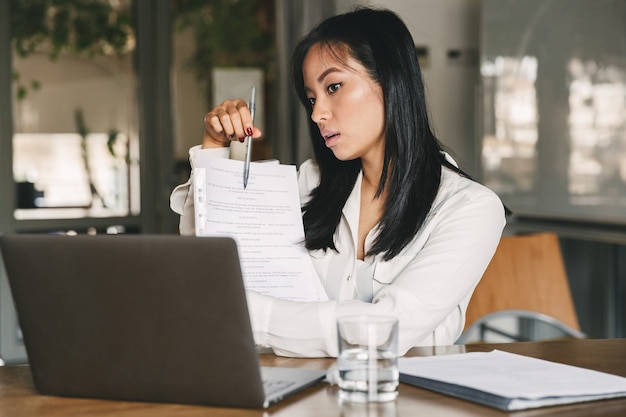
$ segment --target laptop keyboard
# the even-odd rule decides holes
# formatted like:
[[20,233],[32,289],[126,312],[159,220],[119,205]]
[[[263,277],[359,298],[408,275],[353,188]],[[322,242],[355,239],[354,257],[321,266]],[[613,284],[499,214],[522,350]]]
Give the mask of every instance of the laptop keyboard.
[[291,380],[264,379],[263,384],[264,390],[266,395],[271,395],[282,390],[290,387],[295,384],[295,381]]

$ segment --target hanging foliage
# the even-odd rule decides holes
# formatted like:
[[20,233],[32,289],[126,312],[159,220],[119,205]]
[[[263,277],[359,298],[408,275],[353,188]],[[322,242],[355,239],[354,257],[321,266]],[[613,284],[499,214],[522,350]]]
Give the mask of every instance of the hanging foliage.
[[[12,0],[12,36],[14,52],[23,59],[34,53],[46,53],[51,60],[55,60],[63,53],[85,56],[127,53],[135,47],[131,0],[110,1],[106,0]],[[196,50],[186,65],[204,87],[207,99],[211,97],[211,69],[217,66],[260,66],[269,77],[273,72],[274,18],[274,0],[170,0],[173,28],[178,31],[192,30]],[[14,72],[13,79],[16,86],[17,100],[22,99],[32,90],[38,90],[41,86],[38,80],[22,80],[19,73]]]
[[[93,56],[107,54],[125,54],[135,46],[129,1],[119,1],[115,7],[109,1],[99,0],[12,0],[11,7],[12,14],[11,19],[13,48],[17,56],[25,58],[35,53],[45,53],[51,60],[55,60],[63,53],[85,56]],[[18,100],[25,98],[29,90],[38,90],[41,86],[38,80],[23,81],[18,73],[14,71],[13,76]]]

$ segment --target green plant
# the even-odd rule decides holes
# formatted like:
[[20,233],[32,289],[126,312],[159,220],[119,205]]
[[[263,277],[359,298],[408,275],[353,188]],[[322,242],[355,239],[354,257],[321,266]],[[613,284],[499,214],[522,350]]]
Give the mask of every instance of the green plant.
[[[113,3],[106,0],[11,0],[13,49],[18,56],[24,58],[34,53],[45,53],[54,61],[63,53],[85,56],[93,56],[105,54],[125,54],[134,46],[134,34],[130,0],[123,0]],[[204,87],[207,100],[211,98],[211,69],[217,66],[255,66],[263,68],[266,74],[272,74],[273,50],[273,12],[274,0],[170,0],[174,30],[192,30],[195,42],[195,52],[187,64],[189,69]],[[41,88],[39,80],[23,80],[18,72],[14,72],[13,76],[18,100],[25,98],[29,91]]]
[[[12,0],[11,6],[12,14],[11,20],[13,48],[18,57],[26,58],[34,53],[46,53],[51,60],[56,60],[61,53],[69,53],[77,55],[92,56],[112,53],[121,54],[127,53],[132,44],[133,34],[130,6],[130,1],[120,1],[118,7],[113,7],[110,2],[101,0]],[[18,100],[25,98],[30,90],[37,90],[42,87],[38,80],[22,81],[20,74],[14,71],[13,80],[16,85],[16,95]]]

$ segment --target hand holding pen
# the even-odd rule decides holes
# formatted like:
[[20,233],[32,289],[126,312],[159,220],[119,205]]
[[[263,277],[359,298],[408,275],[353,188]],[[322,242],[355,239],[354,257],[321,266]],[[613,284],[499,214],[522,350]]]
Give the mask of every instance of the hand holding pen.
[[204,118],[205,129],[203,137],[202,148],[217,148],[230,146],[231,141],[238,141],[243,143],[246,137],[250,137],[253,139],[259,138],[262,134],[261,130],[254,126],[253,116],[251,110],[246,102],[241,99],[234,99],[225,101],[211,110]]

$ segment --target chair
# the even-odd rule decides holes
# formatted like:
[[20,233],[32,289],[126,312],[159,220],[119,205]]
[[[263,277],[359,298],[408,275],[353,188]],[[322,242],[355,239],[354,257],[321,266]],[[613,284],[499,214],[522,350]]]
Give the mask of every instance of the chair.
[[498,342],[540,340],[565,337],[583,338],[574,306],[557,236],[553,233],[534,233],[536,234],[506,236],[502,237],[495,254],[470,300],[466,316],[466,325],[463,333],[456,343],[463,344],[478,342]]

